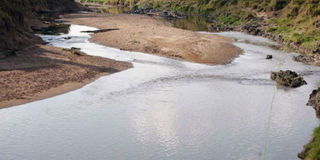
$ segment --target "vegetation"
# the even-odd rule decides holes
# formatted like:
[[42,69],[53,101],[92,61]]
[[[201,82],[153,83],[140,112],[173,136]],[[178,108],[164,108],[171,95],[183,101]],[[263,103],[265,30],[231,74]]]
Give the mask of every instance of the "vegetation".
[[281,39],[287,44],[293,44],[302,48],[307,52],[311,53],[318,48],[320,48],[320,0],[80,0],[83,2],[95,2],[112,4],[116,5],[118,4],[129,5],[133,5],[138,8],[145,8],[147,7],[159,10],[171,10],[178,11],[190,14],[199,14],[211,17],[217,22],[233,26],[241,25],[255,18],[257,19],[262,17],[259,15],[264,15],[267,26],[264,31],[283,38]]
[[306,160],[320,160],[320,127],[319,127],[314,130],[314,131],[312,140],[306,145],[303,152],[299,154],[299,157]]
[[74,0],[0,0],[0,34],[2,35],[0,38],[0,49],[10,49],[20,47],[24,40],[30,39],[33,35],[29,34],[31,23],[30,19],[35,19],[35,15],[38,14],[49,12],[63,11],[77,9],[77,6]]

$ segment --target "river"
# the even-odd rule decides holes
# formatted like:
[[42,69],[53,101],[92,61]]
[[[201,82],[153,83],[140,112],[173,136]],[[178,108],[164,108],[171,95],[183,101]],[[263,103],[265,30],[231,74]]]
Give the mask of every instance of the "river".
[[[297,154],[310,139],[314,128],[319,124],[312,107],[306,106],[310,92],[319,86],[320,68],[295,62],[291,58],[296,54],[290,54],[274,49],[275,42],[259,37],[236,32],[219,33],[219,35],[235,39],[234,44],[243,49],[245,53],[234,60],[231,64],[212,66],[181,61],[142,53],[123,51],[89,42],[90,35],[79,32],[86,30],[95,30],[95,28],[71,24],[70,33],[58,36],[45,35],[41,37],[51,45],[65,48],[78,47],[87,54],[99,56],[133,63],[133,68],[125,71],[102,77],[80,89],[54,97],[18,106],[0,110],[0,160],[49,160],[66,159],[71,160],[130,159],[135,160],[148,159],[197,159],[256,160],[261,159],[276,160],[291,160],[298,159]],[[275,82],[270,80],[270,72],[280,69],[290,69],[303,74],[308,84],[296,89],[289,89],[276,86]],[[274,58],[270,60],[265,60],[266,54],[272,54]],[[71,36],[72,40],[64,40],[65,36]]]

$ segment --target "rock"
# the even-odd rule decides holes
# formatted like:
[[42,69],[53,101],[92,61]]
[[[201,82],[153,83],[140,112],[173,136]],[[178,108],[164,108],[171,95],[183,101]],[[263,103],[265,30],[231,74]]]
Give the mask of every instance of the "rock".
[[250,34],[255,35],[261,35],[263,34],[263,30],[260,28],[262,27],[257,20],[253,19],[252,20],[248,22],[242,26],[242,30]]
[[298,62],[306,63],[307,64],[311,64],[315,63],[315,57],[312,55],[298,55],[300,56],[295,56],[293,59]]
[[308,106],[312,106],[315,110],[317,114],[318,117],[320,117],[320,87],[317,89],[312,91],[312,92],[309,97],[309,100],[307,104]]
[[302,75],[299,75],[295,72],[289,70],[285,71],[280,70],[280,72],[272,72],[271,75],[271,79],[274,80],[279,84],[284,86],[292,88],[296,88],[307,84],[307,82],[303,79]]
[[272,55],[268,55],[267,54],[266,59],[272,59],[274,57]]
[[64,37],[65,40],[70,40],[72,38],[70,37]]

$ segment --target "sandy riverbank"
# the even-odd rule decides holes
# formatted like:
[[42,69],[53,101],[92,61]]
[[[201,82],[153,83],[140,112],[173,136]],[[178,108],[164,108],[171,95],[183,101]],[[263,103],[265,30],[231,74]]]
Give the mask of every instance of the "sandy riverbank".
[[73,54],[69,51],[66,51],[59,48],[43,45],[35,45],[35,46],[19,51],[16,56],[8,57],[0,60],[0,108],[4,108],[50,97],[80,88],[101,76],[113,73],[127,69],[132,65],[128,63],[115,61],[110,59],[86,55],[81,56]]
[[108,31],[110,32],[97,33],[92,36],[91,41],[100,44],[131,51],[136,51],[149,53],[174,58],[182,59],[193,62],[209,64],[224,64],[228,63],[242,52],[240,49],[233,45],[231,39],[214,35],[208,35],[190,31],[175,28],[164,22],[148,16],[141,15],[119,14],[108,14],[87,13],[83,14],[74,14],[64,15],[63,20],[69,23],[84,25],[95,27],[102,29],[117,28],[120,30]]

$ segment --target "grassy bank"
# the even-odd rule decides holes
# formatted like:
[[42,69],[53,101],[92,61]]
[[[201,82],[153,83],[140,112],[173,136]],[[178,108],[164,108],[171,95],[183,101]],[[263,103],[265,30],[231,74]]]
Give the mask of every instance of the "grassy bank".
[[253,20],[258,21],[263,23],[263,31],[281,38],[282,41],[289,46],[295,45],[301,48],[299,52],[308,53],[316,53],[320,54],[320,0],[233,0],[229,1],[215,0],[81,0],[81,2],[88,2],[86,1],[112,4],[131,5],[135,6],[137,8],[151,8],[159,10],[172,10],[192,14],[201,14],[211,18],[213,23],[220,23],[231,26],[235,26],[242,25],[248,22],[252,22]]
[[43,13],[76,10],[78,9],[78,5],[72,0],[54,0],[56,1],[50,0],[0,0],[0,34],[2,35],[0,38],[1,43],[0,44],[0,50],[6,49],[13,49],[11,48],[17,49],[21,46],[24,46],[25,43],[29,41],[38,41],[32,33],[31,26],[33,25],[37,25],[37,21],[39,14]]
[[306,144],[304,148],[305,148],[304,151],[299,154],[300,158],[304,159],[305,160],[320,160],[320,127],[319,127],[314,130],[314,131],[312,140],[307,144]]

